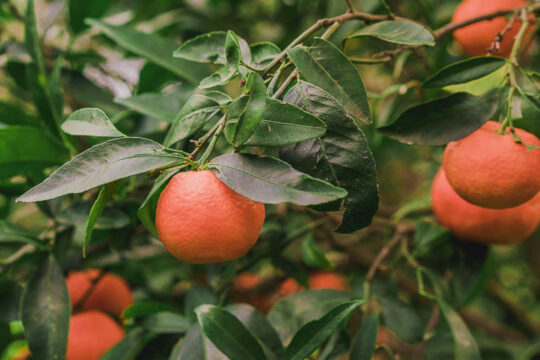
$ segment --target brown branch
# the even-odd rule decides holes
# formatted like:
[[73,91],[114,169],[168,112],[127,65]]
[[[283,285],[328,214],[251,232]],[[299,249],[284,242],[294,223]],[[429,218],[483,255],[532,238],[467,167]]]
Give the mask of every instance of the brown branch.
[[347,4],[348,9],[347,12],[353,13],[354,11],[352,4],[350,0],[345,0]]
[[504,28],[498,33],[487,52],[489,55],[501,54],[500,47],[501,42],[508,31],[510,31],[512,27],[520,13],[520,11],[519,10],[515,10],[513,14],[509,20]]
[[374,259],[369,268],[366,277],[365,282],[369,284],[373,279],[382,262],[386,257],[389,253],[391,249],[399,243],[403,236],[403,231],[399,229],[396,229],[395,233],[388,243],[382,248]]

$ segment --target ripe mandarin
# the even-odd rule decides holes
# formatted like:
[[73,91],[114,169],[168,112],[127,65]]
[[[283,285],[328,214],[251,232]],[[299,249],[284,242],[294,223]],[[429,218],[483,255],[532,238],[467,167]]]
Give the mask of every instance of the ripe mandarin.
[[[72,307],[80,309],[84,311],[91,310],[99,310],[119,317],[125,308],[133,303],[133,296],[129,284],[121,277],[111,273],[107,273],[100,278],[94,286],[93,281],[100,276],[100,271],[96,269],[88,269],[90,270],[72,272],[68,274],[66,281],[72,305]],[[93,285],[93,288],[82,305],[80,303]]]
[[159,199],[156,211],[156,227],[160,239],[171,254],[181,260],[190,263],[198,264],[222,262],[236,259],[244,255],[256,242],[264,221],[265,213],[264,205],[244,197],[235,192],[219,180],[210,170],[182,172],[174,176],[163,191]]
[[[344,291],[348,291],[349,287],[344,277],[337,273],[321,271],[314,273],[309,276],[308,282],[311,290],[331,289]],[[279,291],[280,296],[284,297],[305,289],[297,281],[292,278],[289,278],[281,284]]]
[[[479,129],[461,140],[449,143],[444,151],[443,166],[448,180],[453,188],[462,198],[471,203],[483,207],[497,209],[514,207],[528,201],[540,191],[540,177],[537,173],[540,169],[540,150],[536,149],[529,151],[526,145],[516,143],[509,129],[502,135],[498,134],[502,124],[492,121],[488,121]],[[516,129],[517,136],[526,144],[540,146],[540,140],[532,134],[520,129]]]
[[124,335],[124,331],[117,323],[104,313],[97,311],[89,311],[73,315],[70,320],[70,324],[67,347],[66,360],[98,360],[113,346],[123,339]]
[[[472,24],[457,30],[454,33],[454,37],[462,49],[464,53],[470,56],[480,56],[485,55],[499,32],[503,30],[507,24],[505,17],[501,16],[490,20],[486,20]],[[455,23],[464,21],[501,10],[507,10],[527,5],[525,0],[464,0],[457,6],[451,22]],[[506,57],[510,55],[514,40],[521,26],[520,22],[516,21],[508,32],[504,36],[500,44],[500,54],[494,54]],[[525,37],[534,30],[533,27],[529,27]]]
[[435,177],[432,186],[431,194],[433,211],[440,224],[447,228],[460,239],[488,244],[507,245],[518,243],[529,237],[535,230],[540,222],[540,193],[531,200],[514,208],[502,209],[487,209],[469,203],[462,199],[453,189],[446,178],[444,170],[441,168]]
[[242,273],[237,275],[233,282],[233,287],[234,291],[233,296],[233,302],[242,303],[248,303],[263,313],[267,313],[278,298],[275,294],[263,293],[253,293],[254,289],[261,284],[263,279],[258,275],[250,273]]

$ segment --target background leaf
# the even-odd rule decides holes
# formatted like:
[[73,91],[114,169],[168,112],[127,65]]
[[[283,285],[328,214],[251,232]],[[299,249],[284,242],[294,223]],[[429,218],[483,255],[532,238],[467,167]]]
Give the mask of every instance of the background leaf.
[[74,111],[62,124],[61,127],[64,132],[71,135],[95,136],[112,137],[121,137],[126,135],[119,131],[102,110],[95,108],[85,108]]
[[348,38],[355,38],[367,36],[374,37],[388,42],[406,45],[422,45],[435,46],[435,40],[432,33],[420,24],[409,21],[382,21],[371,25],[366,26],[352,33]]
[[177,58],[181,58],[187,60],[197,62],[208,63],[206,62],[224,64],[225,62],[225,41],[228,33],[221,31],[216,31],[199,35],[188,40],[183,43],[174,51],[173,56]]
[[423,85],[424,88],[433,88],[465,83],[476,80],[488,75],[502,67],[507,63],[506,59],[497,57],[490,56],[488,57],[477,57],[464,60],[448,65],[426,80]]
[[110,0],[95,0],[91,1],[79,0],[69,0],[68,6],[69,12],[69,25],[73,33],[77,34],[88,28],[84,21],[87,18],[99,18],[105,14],[108,9],[110,5]]
[[379,314],[376,312],[363,318],[361,327],[357,332],[351,348],[349,360],[370,360],[375,350],[377,340],[379,325]]

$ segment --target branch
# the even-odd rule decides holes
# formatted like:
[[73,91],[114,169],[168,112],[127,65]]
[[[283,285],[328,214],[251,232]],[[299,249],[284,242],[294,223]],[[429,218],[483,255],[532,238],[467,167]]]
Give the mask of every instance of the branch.
[[512,27],[515,21],[519,15],[519,10],[515,10],[513,14],[504,28],[498,33],[487,52],[492,55],[499,54],[501,53],[500,48],[500,44],[506,34]]

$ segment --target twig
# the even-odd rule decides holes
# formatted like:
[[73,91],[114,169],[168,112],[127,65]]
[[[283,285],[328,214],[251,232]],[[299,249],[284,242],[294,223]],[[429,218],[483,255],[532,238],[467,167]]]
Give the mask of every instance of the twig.
[[195,149],[189,154],[189,158],[193,160],[195,157],[200,151],[206,143],[214,134],[219,128],[224,121],[225,120],[225,116],[223,116],[207,133],[196,142]]
[[280,87],[276,91],[272,96],[272,98],[276,99],[280,97],[283,93],[296,77],[299,73],[297,69],[295,69],[286,79]]
[[401,229],[396,229],[395,233],[388,243],[381,249],[371,264],[367,273],[365,281],[367,284],[371,283],[375,275],[377,270],[392,248],[397,245],[402,238],[404,231]]
[[350,0],[345,0],[347,4],[348,9],[347,12],[352,13],[354,12],[354,10]]
[[487,53],[492,55],[501,53],[500,48],[500,46],[501,42],[508,31],[510,31],[514,23],[519,15],[519,10],[515,10],[513,14],[509,20],[504,28],[498,33],[487,52]]

